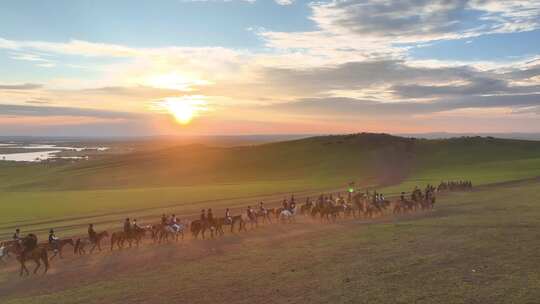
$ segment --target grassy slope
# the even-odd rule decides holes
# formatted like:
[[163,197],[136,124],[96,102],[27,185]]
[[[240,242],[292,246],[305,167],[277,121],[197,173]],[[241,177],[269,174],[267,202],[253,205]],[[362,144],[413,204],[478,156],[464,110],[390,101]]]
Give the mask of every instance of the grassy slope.
[[17,221],[29,222],[124,210],[166,206],[179,203],[189,205],[196,202],[222,198],[233,198],[280,192],[289,192],[307,189],[325,189],[343,186],[352,179],[361,181],[365,184],[399,184],[384,189],[389,193],[397,192],[417,184],[436,183],[443,179],[470,179],[476,184],[481,184],[540,176],[540,142],[473,138],[469,139],[437,140],[412,140],[384,135],[365,134],[361,135],[329,136],[255,146],[216,148],[199,146],[175,147],[79,163],[72,165],[54,166],[42,164],[22,165],[0,164],[0,226],[11,226]]
[[[225,298],[232,303],[486,303],[537,303],[539,295],[540,274],[538,270],[540,243],[537,232],[540,227],[540,181],[516,185],[493,187],[474,192],[456,193],[440,199],[436,210],[427,216],[385,223],[361,224],[357,223],[339,224],[331,228],[284,239],[279,242],[256,238],[268,230],[254,232],[239,244],[241,250],[226,251],[187,261],[180,259],[165,261],[154,258],[152,266],[72,288],[28,297],[8,296],[1,301],[6,304],[29,303],[112,303],[141,302],[158,303],[174,301],[194,303],[221,303]],[[296,228],[281,231],[293,235]],[[0,281],[9,279],[5,274]]]

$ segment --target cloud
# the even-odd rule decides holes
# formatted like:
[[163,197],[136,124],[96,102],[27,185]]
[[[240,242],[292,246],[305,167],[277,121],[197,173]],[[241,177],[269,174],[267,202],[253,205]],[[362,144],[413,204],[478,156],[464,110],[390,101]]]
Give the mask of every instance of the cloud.
[[36,98],[29,100],[25,101],[26,104],[35,104],[39,105],[44,104],[49,104],[51,103],[49,99],[45,98]]
[[43,87],[41,84],[26,83],[24,84],[0,84],[0,90],[32,90],[39,89]]
[[[499,107],[519,113],[524,109],[536,107],[540,90],[540,63],[537,57],[529,62],[474,62],[414,61],[407,55],[411,45],[424,46],[435,40],[474,37],[491,33],[523,31],[538,28],[540,4],[535,1],[451,0],[401,0],[336,0],[309,4],[313,13],[311,17],[316,26],[315,30],[302,32],[255,31],[263,40],[268,48],[251,51],[214,47],[171,47],[143,48],[116,44],[74,40],[64,42],[0,40],[0,48],[8,50],[12,59],[33,62],[43,67],[51,67],[55,64],[87,69],[89,73],[76,77],[52,77],[45,83],[46,89],[38,90],[42,85],[0,85],[0,101],[20,104],[39,103],[39,96],[53,100],[57,107],[15,108],[0,108],[1,113],[35,113],[30,115],[56,116],[60,115],[115,118],[124,115],[122,111],[145,112],[153,101],[186,95],[203,95],[216,110],[207,114],[217,119],[252,117],[261,121],[278,121],[288,115],[322,117],[330,113],[334,118],[371,115],[377,118],[414,115]],[[68,55],[70,62],[49,60],[57,56]],[[98,112],[88,107],[123,110]],[[293,3],[285,0],[279,4]]]
[[275,0],[276,3],[280,5],[290,5],[294,3],[294,0]]
[[407,57],[407,52],[411,47],[424,45],[432,41],[469,38],[498,33],[511,33],[535,30],[540,28],[540,2],[533,0],[333,0],[310,3],[312,11],[310,18],[316,25],[316,30],[297,32],[280,32],[269,30],[263,30],[258,33],[268,47],[286,51],[293,51],[339,63],[347,61],[385,58],[402,59]]
[[505,107],[511,107],[524,108],[540,106],[540,94],[530,94],[528,95],[506,96],[468,96],[463,98],[442,100],[431,102],[383,102],[375,100],[362,100],[351,98],[310,98],[268,106],[269,111],[270,110],[303,116],[322,116],[345,117],[355,116],[388,119],[389,117],[417,115],[420,114],[431,114],[448,111],[477,108],[481,109]]
[[0,104],[0,112],[2,116],[21,116],[25,117],[29,116],[40,117],[64,116],[87,117],[114,119],[132,119],[140,117],[141,114],[126,112],[101,110],[84,108],[51,106],[34,106],[24,105]]
[[406,43],[446,39],[455,39],[467,37],[474,37],[491,33],[528,31],[540,28],[540,2],[531,0],[385,0],[335,0],[328,3],[316,3],[312,5],[313,11],[313,20],[325,31],[337,33],[349,33],[370,39],[390,40],[396,43]]

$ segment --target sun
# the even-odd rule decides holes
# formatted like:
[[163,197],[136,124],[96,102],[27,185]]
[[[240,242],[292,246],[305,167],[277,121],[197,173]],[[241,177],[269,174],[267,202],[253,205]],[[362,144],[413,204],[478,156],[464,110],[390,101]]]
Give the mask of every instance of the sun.
[[187,96],[183,97],[175,97],[167,98],[161,102],[161,106],[163,106],[175,119],[179,123],[185,125],[189,123],[202,112],[207,110],[207,104],[202,96]]

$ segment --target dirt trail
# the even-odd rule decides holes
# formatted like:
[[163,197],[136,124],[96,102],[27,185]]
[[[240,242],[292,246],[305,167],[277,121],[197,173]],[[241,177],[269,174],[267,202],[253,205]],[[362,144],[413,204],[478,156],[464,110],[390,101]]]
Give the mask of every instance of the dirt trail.
[[[0,240],[9,239],[16,227],[23,227],[24,233],[33,233],[39,235],[47,234],[48,228],[31,228],[34,227],[50,224],[54,226],[57,231],[76,230],[78,229],[85,230],[90,222],[103,229],[109,229],[117,225],[120,230],[123,218],[128,217],[138,219],[140,223],[155,222],[163,213],[168,214],[175,213],[183,219],[193,219],[198,217],[200,211],[185,206],[193,205],[202,206],[206,208],[216,205],[221,206],[225,205],[229,207],[233,213],[238,213],[245,210],[248,205],[255,206],[260,202],[264,202],[267,207],[279,207],[283,198],[290,198],[291,194],[295,196],[296,200],[300,203],[303,203],[307,197],[314,198],[321,193],[332,193],[343,192],[343,189],[331,189],[326,191],[316,190],[309,190],[293,193],[278,193],[245,197],[225,199],[200,201],[187,204],[174,204],[167,206],[157,208],[153,207],[131,210],[125,210],[85,216],[80,216],[39,221],[28,224],[18,222],[0,225],[0,230],[5,230],[6,232],[0,234]],[[225,210],[221,208],[214,208],[214,214],[221,217]],[[190,209],[195,212],[185,212],[185,209]],[[184,209],[184,212],[179,210]]]
[[[193,240],[188,236],[185,241],[173,242],[166,244],[153,244],[149,239],[139,248],[110,251],[106,249],[93,255],[74,256],[70,247],[66,250],[64,260],[53,259],[48,275],[33,275],[21,279],[18,275],[19,265],[12,257],[2,269],[3,273],[7,271],[5,281],[0,283],[0,303],[3,296],[24,296],[45,294],[121,277],[145,273],[159,268],[160,264],[169,262],[173,260],[179,263],[188,263],[194,260],[199,260],[209,256],[221,255],[227,252],[233,252],[247,246],[270,247],[300,239],[315,238],[322,232],[349,228],[370,223],[381,223],[427,216],[434,212],[417,212],[419,213],[399,217],[387,216],[372,220],[350,219],[342,219],[333,224],[325,224],[300,216],[295,224],[267,224],[246,232],[232,234],[227,231],[225,236],[211,240]],[[34,266],[34,262],[29,262],[28,266],[31,271]]]

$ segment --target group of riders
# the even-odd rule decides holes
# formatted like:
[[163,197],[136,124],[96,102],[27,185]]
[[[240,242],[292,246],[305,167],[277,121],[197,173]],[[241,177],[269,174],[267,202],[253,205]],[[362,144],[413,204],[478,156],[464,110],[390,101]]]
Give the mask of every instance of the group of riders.
[[[16,246],[21,248],[21,255],[24,256],[28,252],[32,251],[34,249],[38,246],[38,238],[34,233],[30,233],[23,237],[21,234],[20,228],[16,228],[16,229],[12,237],[12,243]],[[54,229],[50,229],[48,237],[48,247],[54,251],[58,251],[58,244],[59,238],[55,235]]]
[[438,191],[454,191],[467,190],[472,188],[472,182],[469,180],[460,180],[456,181],[443,181],[438,185],[437,190]]
[[[327,195],[321,194],[313,201],[308,197],[300,209],[302,214],[320,215],[322,219],[325,210],[333,210],[337,213],[342,212],[346,216],[355,211],[365,211],[371,208],[378,210],[384,210],[390,203],[383,194],[376,191],[359,192],[354,190],[348,192],[346,198],[339,193],[335,196],[331,194]],[[400,208],[409,204],[421,206],[426,203],[431,204],[431,209],[435,201],[435,192],[468,189],[472,187],[471,181],[443,181],[436,187],[429,184],[422,190],[416,186],[410,193],[410,197],[403,191],[395,204]],[[266,208],[263,202],[259,202],[257,207],[247,206],[245,213],[248,220],[257,221],[257,217],[269,218],[270,212],[277,217],[284,213],[296,214],[297,202],[293,194],[289,199],[284,199],[279,208]],[[38,246],[38,240],[36,235],[31,233],[22,237],[19,227],[14,232],[12,242],[21,248],[20,255],[24,256]],[[161,227],[167,227],[177,232],[182,231],[186,225],[174,214],[168,216],[162,213],[161,220]],[[140,226],[136,219],[126,218],[123,223],[123,231],[126,236],[133,235],[137,232],[143,232],[151,226]],[[200,222],[212,224],[216,221],[212,208],[200,210]],[[50,229],[48,240],[48,249],[57,251],[60,238],[56,236],[54,229]],[[92,244],[98,242],[97,234],[92,223],[88,225],[88,239]],[[224,216],[221,220],[223,224],[232,225],[234,220],[230,209],[226,208]]]

